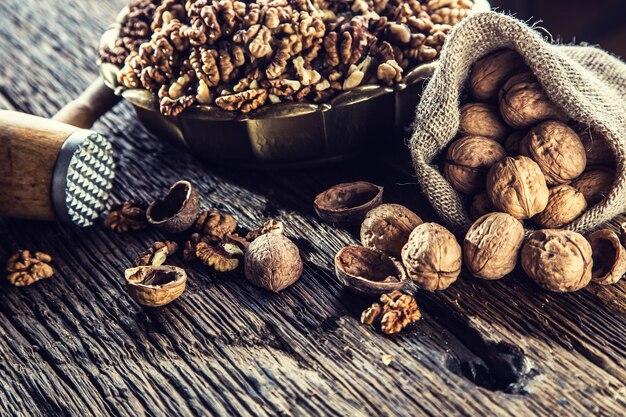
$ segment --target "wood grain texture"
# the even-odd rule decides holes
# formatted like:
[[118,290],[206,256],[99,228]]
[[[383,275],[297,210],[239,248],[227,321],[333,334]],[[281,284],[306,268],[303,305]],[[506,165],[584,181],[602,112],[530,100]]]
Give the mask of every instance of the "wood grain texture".
[[[189,154],[147,133],[125,102],[101,119],[93,128],[107,135],[118,154],[119,173],[112,192],[115,202],[133,196],[146,199],[164,191],[175,179],[190,179],[200,188],[202,205],[230,212],[244,228],[252,228],[268,217],[281,219],[304,256],[304,277],[278,296],[248,285],[241,270],[221,275],[198,267],[189,268],[188,288],[180,299],[162,309],[140,308],[124,293],[123,272],[134,256],[163,235],[151,230],[119,236],[98,226],[83,230],[48,223],[0,220],[0,258],[5,259],[17,247],[48,251],[54,257],[55,277],[22,289],[0,281],[0,416],[149,416],[242,415],[417,416],[624,415],[626,411],[626,283],[604,288],[594,284],[579,293],[564,295],[545,293],[517,271],[499,282],[482,282],[465,275],[447,291],[434,294],[420,292],[417,297],[425,318],[401,335],[386,337],[358,323],[358,314],[370,301],[342,291],[333,274],[332,257],[342,246],[356,242],[356,230],[335,229],[318,220],[311,205],[315,195],[332,184],[359,179],[385,185],[385,201],[406,204],[427,221],[436,220],[412,179],[381,163],[364,161],[316,170],[266,174],[199,165]],[[19,110],[48,117],[83,90],[95,75],[94,55],[99,33],[112,20],[125,1],[59,1],[7,0],[0,2],[0,53],[10,65],[0,65],[0,95]],[[381,363],[384,353],[394,356],[389,367]]]
[[0,216],[39,220],[53,220],[55,216],[51,200],[51,191],[52,175],[59,151],[69,135],[78,129],[60,122],[23,113],[5,110],[0,110]]

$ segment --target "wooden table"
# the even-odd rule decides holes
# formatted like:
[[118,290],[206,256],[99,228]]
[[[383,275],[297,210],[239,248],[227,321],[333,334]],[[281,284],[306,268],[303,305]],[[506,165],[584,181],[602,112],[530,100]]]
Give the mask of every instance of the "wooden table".
[[[118,155],[119,173],[112,192],[115,202],[131,197],[150,199],[177,179],[188,178],[200,188],[202,205],[230,212],[247,229],[268,218],[280,219],[301,249],[306,264],[301,280],[281,294],[271,294],[247,284],[241,270],[220,275],[199,267],[192,267],[187,291],[179,300],[161,309],[143,309],[132,301],[124,291],[123,272],[133,257],[162,236],[154,231],[117,235],[99,225],[85,230],[45,223],[10,220],[0,221],[0,259],[5,260],[17,248],[47,251],[54,257],[55,277],[25,288],[15,288],[3,280],[0,284],[0,416],[146,416],[239,415],[460,416],[495,415],[618,416],[626,414],[626,283],[608,287],[593,285],[578,293],[562,295],[542,291],[519,272],[498,282],[483,282],[464,275],[448,290],[435,294],[420,292],[416,297],[425,317],[407,332],[389,338],[358,322],[359,313],[370,301],[344,292],[334,277],[332,259],[338,248],[357,241],[354,230],[336,229],[319,221],[311,207],[314,195],[336,182],[363,179],[386,185],[385,201],[406,204],[428,220],[435,220],[413,180],[380,163],[364,161],[317,170],[265,174],[202,166],[189,155],[151,135],[136,121],[133,111],[124,102],[108,114],[93,128],[109,136]],[[95,51],[100,32],[111,22],[126,0],[102,1],[3,0],[0,4],[0,99],[4,106],[47,117],[86,87],[96,74]],[[394,357],[389,365],[382,364],[382,355]]]

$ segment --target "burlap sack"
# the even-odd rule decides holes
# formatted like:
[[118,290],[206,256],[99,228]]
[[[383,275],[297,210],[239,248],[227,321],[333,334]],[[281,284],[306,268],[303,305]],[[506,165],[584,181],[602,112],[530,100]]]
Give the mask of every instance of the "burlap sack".
[[484,12],[468,17],[455,27],[443,48],[438,66],[426,87],[417,110],[414,133],[409,143],[418,182],[429,201],[444,222],[455,231],[463,232],[472,224],[461,197],[447,182],[432,162],[439,153],[443,152],[458,131],[460,98],[472,64],[487,53],[505,47],[518,51],[542,84],[548,96],[564,110],[571,119],[589,125],[592,130],[606,137],[612,146],[617,162],[616,179],[610,192],[602,202],[590,208],[566,228],[584,233],[611,219],[626,210],[626,63],[597,48],[586,46],[553,45],[525,23],[512,17],[494,12]]

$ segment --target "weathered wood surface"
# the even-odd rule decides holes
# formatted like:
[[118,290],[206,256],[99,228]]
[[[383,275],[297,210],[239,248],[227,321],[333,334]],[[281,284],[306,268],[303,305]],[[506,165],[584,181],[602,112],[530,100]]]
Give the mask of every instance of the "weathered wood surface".
[[[262,174],[202,166],[184,152],[146,133],[127,104],[121,104],[94,126],[110,138],[120,158],[113,198],[117,201],[133,196],[147,199],[181,177],[194,181],[201,190],[203,206],[216,206],[234,215],[248,229],[269,217],[281,219],[304,253],[305,271],[301,281],[277,296],[247,285],[241,271],[222,275],[192,267],[187,291],[179,300],[162,309],[143,309],[132,302],[123,290],[123,271],[133,257],[160,236],[154,230],[119,236],[98,226],[83,231],[46,223],[9,220],[0,221],[0,260],[19,247],[47,251],[54,257],[55,277],[24,289],[0,282],[0,416],[132,416],[253,415],[450,416],[591,415],[618,416],[626,414],[626,282],[608,288],[595,285],[571,295],[545,293],[518,272],[498,282],[481,282],[464,276],[446,292],[416,296],[426,316],[408,332],[388,338],[359,323],[357,316],[368,302],[343,291],[334,278],[331,260],[341,246],[355,242],[354,231],[337,230],[318,221],[311,207],[314,195],[326,187],[341,181],[364,179],[386,185],[385,201],[405,203],[427,219],[434,220],[411,179],[382,164],[356,163],[315,171]],[[81,92],[95,76],[94,51],[100,31],[112,20],[124,1],[71,1],[3,0],[0,5],[0,104],[47,117]],[[380,361],[383,354],[394,356],[389,367]]]

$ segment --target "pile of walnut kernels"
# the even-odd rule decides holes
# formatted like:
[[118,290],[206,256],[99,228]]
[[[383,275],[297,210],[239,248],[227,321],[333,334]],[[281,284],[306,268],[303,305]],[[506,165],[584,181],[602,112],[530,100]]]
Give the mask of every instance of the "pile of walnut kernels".
[[120,33],[113,46],[105,46],[100,52],[100,59],[122,67],[118,82],[128,88],[145,88],[158,96],[162,114],[176,115],[193,104],[213,104],[224,110],[248,112],[267,104],[288,101],[324,102],[341,92],[365,84],[391,85],[400,81],[407,70],[436,58],[451,27],[467,15],[474,2],[469,0],[259,0],[246,2],[234,0],[132,0],[129,6],[129,12],[122,21]]

